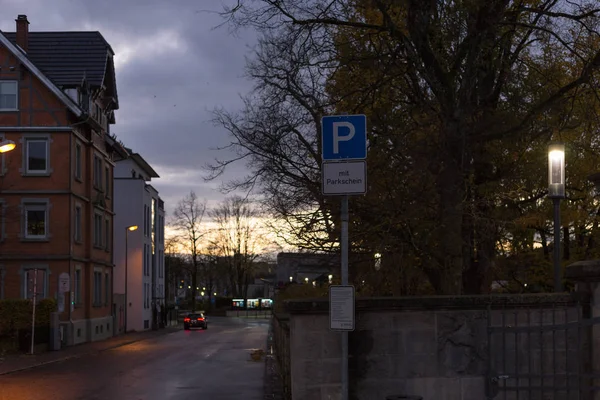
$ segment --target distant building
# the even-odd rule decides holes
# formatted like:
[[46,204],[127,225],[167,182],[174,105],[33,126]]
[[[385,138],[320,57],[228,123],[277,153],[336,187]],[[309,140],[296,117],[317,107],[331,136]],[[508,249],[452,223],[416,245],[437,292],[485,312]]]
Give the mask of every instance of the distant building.
[[16,145],[16,149],[0,155],[0,298],[53,298],[57,299],[63,344],[74,344],[106,338],[113,335],[112,299],[113,259],[113,159],[126,155],[125,149],[110,136],[110,126],[115,123],[115,112],[119,107],[112,48],[99,32],[30,32],[27,16],[19,15],[16,20],[16,33],[0,32],[0,140],[12,140]]
[[[114,308],[118,323],[118,331],[140,331],[157,327],[161,318],[160,313],[161,307],[165,302],[164,233],[165,216],[164,203],[156,189],[148,183],[159,176],[151,166],[138,154],[127,148],[129,156],[116,161],[114,178],[115,208],[114,240],[115,276],[113,289],[115,294]],[[127,245],[127,290],[125,289],[126,263],[126,243]],[[125,309],[125,295],[127,291],[127,304]],[[137,226],[137,230],[128,230],[133,226]]]
[[299,283],[312,282],[325,276],[339,274],[340,268],[340,259],[338,255],[332,254],[298,253],[282,252],[277,255],[277,265],[276,269],[277,283],[279,287],[287,283],[294,282]]

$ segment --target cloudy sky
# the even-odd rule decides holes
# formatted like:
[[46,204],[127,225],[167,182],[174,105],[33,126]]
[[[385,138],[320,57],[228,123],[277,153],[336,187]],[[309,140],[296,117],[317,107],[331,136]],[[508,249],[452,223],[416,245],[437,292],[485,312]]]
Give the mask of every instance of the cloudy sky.
[[[224,197],[216,190],[220,182],[204,183],[202,166],[221,154],[212,149],[228,142],[227,133],[210,122],[213,108],[222,106],[229,110],[237,110],[242,106],[238,96],[249,91],[252,84],[243,78],[244,58],[255,43],[256,35],[250,31],[241,32],[235,36],[231,35],[227,26],[217,28],[223,21],[216,12],[222,10],[222,4],[233,4],[236,0],[51,0],[0,0],[0,31],[15,32],[15,19],[18,14],[27,14],[31,31],[99,30],[117,53],[115,57],[120,106],[112,131],[127,145],[137,151],[151,164],[161,177],[152,183],[160,192],[170,212],[177,201],[192,190],[214,205]],[[238,173],[243,173],[243,164],[237,167]],[[228,176],[232,176],[237,172],[231,169]]]

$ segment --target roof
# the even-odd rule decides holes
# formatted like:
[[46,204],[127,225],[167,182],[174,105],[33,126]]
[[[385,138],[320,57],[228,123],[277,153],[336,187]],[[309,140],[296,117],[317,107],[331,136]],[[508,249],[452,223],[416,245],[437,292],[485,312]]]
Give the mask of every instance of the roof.
[[[47,76],[58,86],[79,86],[85,76],[91,86],[101,86],[104,82],[106,68],[109,55],[113,56],[114,52],[109,44],[99,32],[67,31],[69,32],[29,32],[27,57]],[[5,36],[14,44],[16,44],[16,33],[3,32]]]
[[125,150],[129,153],[132,160],[150,176],[150,178],[158,178],[160,177],[157,173],[146,161],[139,153],[136,153],[130,148],[125,147]]
[[47,77],[17,46],[6,37],[4,33],[0,31],[0,44],[4,45],[21,63],[53,93],[76,115],[79,117],[83,115],[82,109],[68,96],[60,89],[56,85],[56,84]]

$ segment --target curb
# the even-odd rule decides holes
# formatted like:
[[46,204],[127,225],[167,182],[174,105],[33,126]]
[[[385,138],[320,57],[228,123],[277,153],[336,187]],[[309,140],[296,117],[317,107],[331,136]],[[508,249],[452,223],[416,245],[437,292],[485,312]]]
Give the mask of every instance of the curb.
[[166,336],[173,333],[176,333],[177,331],[172,332],[165,332],[165,333],[150,337],[135,339],[104,348],[63,357],[52,360],[46,361],[11,370],[3,372],[0,372],[0,376],[3,376],[24,371],[33,369],[51,364],[52,364],[78,358],[85,356],[96,354],[111,350],[138,342],[155,338],[162,336]]

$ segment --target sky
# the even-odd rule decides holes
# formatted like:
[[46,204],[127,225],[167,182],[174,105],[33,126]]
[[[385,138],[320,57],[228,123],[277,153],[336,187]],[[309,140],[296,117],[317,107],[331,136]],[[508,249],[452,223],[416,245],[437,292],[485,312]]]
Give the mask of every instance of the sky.
[[[193,190],[202,199],[207,199],[209,207],[217,204],[225,197],[217,190],[221,182],[204,182],[202,167],[216,157],[222,157],[227,154],[213,150],[229,142],[227,131],[211,124],[211,112],[217,106],[234,112],[241,107],[240,96],[250,91],[252,84],[242,76],[246,58],[256,41],[256,33],[244,30],[233,36],[227,26],[220,26],[224,20],[216,13],[222,10],[222,4],[234,4],[236,0],[51,0],[0,0],[0,31],[15,32],[15,20],[18,14],[27,14],[30,31],[55,31],[86,30],[99,31],[114,49],[120,109],[116,112],[116,124],[111,127],[111,132],[149,162],[161,177],[150,183],[159,190],[170,216],[178,200]],[[244,173],[245,165],[239,164],[230,169],[225,178]]]

